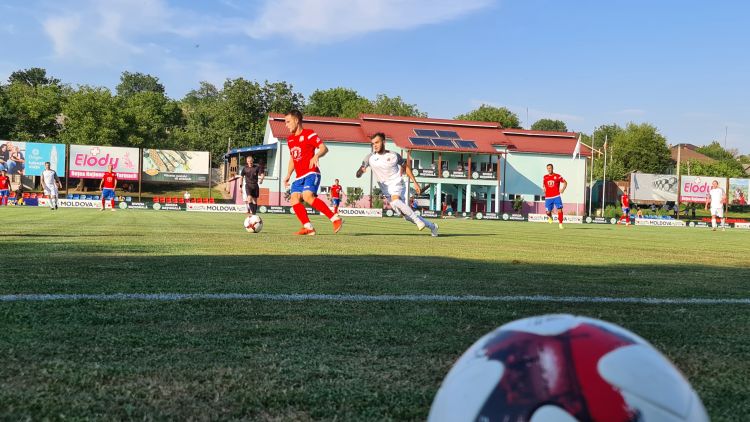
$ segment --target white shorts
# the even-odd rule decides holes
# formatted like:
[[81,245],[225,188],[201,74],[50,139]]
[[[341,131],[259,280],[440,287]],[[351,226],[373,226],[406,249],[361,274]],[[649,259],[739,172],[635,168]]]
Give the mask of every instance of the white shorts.
[[723,218],[724,216],[724,207],[722,206],[718,207],[712,207],[710,208],[711,214],[712,216],[716,216],[720,218]]
[[59,193],[57,189],[44,189],[44,195],[49,196],[59,196]]
[[387,183],[379,183],[380,188],[382,192],[383,196],[389,198],[395,195],[399,196],[403,200],[405,197],[406,187],[402,178],[400,180]]

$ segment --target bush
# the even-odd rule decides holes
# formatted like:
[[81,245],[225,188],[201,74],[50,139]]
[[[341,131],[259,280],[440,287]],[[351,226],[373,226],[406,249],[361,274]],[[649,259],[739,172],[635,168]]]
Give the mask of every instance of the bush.
[[373,188],[371,201],[372,203],[372,208],[383,208],[384,204],[384,201],[382,195],[382,190],[378,187],[374,188]]
[[524,202],[520,195],[516,196],[512,203],[513,208],[516,213],[520,213],[523,207]]

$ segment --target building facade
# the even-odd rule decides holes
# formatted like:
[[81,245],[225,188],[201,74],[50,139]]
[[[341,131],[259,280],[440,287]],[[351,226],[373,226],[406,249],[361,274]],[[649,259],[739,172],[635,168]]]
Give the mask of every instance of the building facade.
[[[383,203],[376,183],[369,172],[357,179],[355,174],[370,149],[370,137],[379,131],[386,134],[386,149],[398,152],[409,160],[418,182],[426,188],[422,195],[414,197],[413,185],[409,190],[409,204],[416,202],[419,207],[438,211],[447,208],[457,212],[513,212],[513,201],[519,199],[523,202],[522,212],[544,212],[542,179],[550,162],[567,181],[568,186],[563,198],[566,213],[583,215],[585,207],[588,148],[581,147],[579,157],[572,158],[579,134],[568,132],[546,132],[504,128],[495,123],[423,118],[374,115],[362,115],[357,119],[306,116],[302,125],[315,131],[329,148],[328,154],[321,159],[321,198],[327,200],[330,187],[336,178],[344,188],[343,204],[353,207],[378,207]],[[288,195],[282,181],[291,157],[285,140],[289,134],[284,124],[284,115],[272,113],[268,118],[263,145],[234,149],[225,155],[227,177],[244,164],[244,157],[251,154],[265,169],[267,175],[261,187],[260,203],[264,205],[288,205]],[[230,189],[237,201],[241,203],[241,195],[235,194],[239,187],[235,183]]]

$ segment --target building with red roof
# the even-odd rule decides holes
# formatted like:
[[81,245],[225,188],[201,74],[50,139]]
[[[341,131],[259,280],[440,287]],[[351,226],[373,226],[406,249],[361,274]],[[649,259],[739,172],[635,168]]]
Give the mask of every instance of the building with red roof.
[[[583,214],[586,195],[586,158],[591,154],[587,148],[581,147],[580,156],[573,158],[579,134],[570,132],[547,132],[503,128],[499,123],[366,114],[354,119],[304,116],[303,126],[316,132],[329,148],[329,153],[321,159],[321,197],[325,199],[331,184],[338,178],[344,187],[344,202],[349,206],[370,207],[372,203],[378,204],[378,184],[368,176],[357,180],[355,173],[370,150],[370,137],[379,132],[386,134],[386,148],[395,151],[408,158],[418,182],[428,190],[415,200],[421,209],[438,211],[448,208],[457,213],[482,213],[491,217],[504,213],[513,213],[512,202],[519,197],[523,202],[523,212],[544,212],[542,178],[549,162],[569,182],[563,198],[566,212]],[[290,135],[284,124],[284,115],[273,113],[269,117],[263,144],[230,151],[225,157],[230,172],[235,171],[243,156],[253,154],[265,166],[268,175],[261,189],[260,203],[267,205],[287,205],[286,187],[281,183],[290,158],[285,139]]]

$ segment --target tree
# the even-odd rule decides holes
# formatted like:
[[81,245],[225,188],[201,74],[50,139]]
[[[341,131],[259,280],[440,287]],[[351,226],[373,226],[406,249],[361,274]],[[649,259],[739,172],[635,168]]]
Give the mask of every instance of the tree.
[[10,76],[8,80],[10,84],[18,83],[33,87],[52,85],[59,85],[61,80],[47,76],[45,68],[36,68],[14,71]]
[[30,85],[20,80],[16,80],[4,88],[6,116],[10,114],[10,118],[6,117],[7,132],[9,138],[20,140],[29,140],[41,138],[54,138],[57,134],[60,127],[58,119],[64,97],[68,89],[55,84],[45,85]]
[[567,127],[565,123],[560,120],[544,119],[540,119],[531,126],[532,130],[544,131],[567,132]]
[[125,145],[125,138],[124,134],[126,126],[125,120],[115,98],[107,88],[97,87],[81,86],[78,90],[71,93],[62,107],[63,123],[63,128],[60,132],[58,139],[64,143],[90,145]]
[[419,111],[416,105],[405,103],[400,96],[390,97],[384,94],[378,94],[374,102],[373,103],[372,112],[376,114],[398,116],[427,117],[427,113]]
[[623,163],[620,160],[620,155],[612,152],[618,149],[616,145],[617,139],[625,130],[616,124],[598,126],[592,137],[586,136],[583,137],[582,142],[586,143],[594,148],[594,156],[593,179],[602,179],[604,175],[604,144],[607,143],[607,179],[612,180],[619,180],[625,178],[627,173]]
[[743,165],[739,162],[735,160],[724,160],[711,163],[703,163],[695,160],[691,160],[688,162],[681,162],[681,174],[702,176],[740,178],[746,177]]
[[11,127],[12,128],[14,124],[14,117],[12,113],[7,95],[5,86],[0,85],[0,139],[5,139],[10,138]]
[[285,113],[293,109],[302,110],[304,107],[304,95],[294,92],[292,85],[285,82],[277,82],[271,83],[265,81],[260,93],[261,101],[261,107],[265,115],[272,112]]
[[326,90],[317,90],[312,93],[309,99],[309,102],[305,108],[305,114],[319,116],[325,116],[351,118],[355,118],[362,113],[369,113],[373,111],[373,105],[367,98],[360,96],[355,90],[339,87]]
[[653,125],[646,123],[641,124],[629,123],[624,130],[613,138],[612,153],[622,164],[625,171],[629,173],[635,171],[649,173],[665,173],[671,168],[672,164],[670,151],[666,140]]
[[503,128],[520,128],[520,121],[517,115],[504,107],[496,107],[484,104],[479,107],[479,108],[464,114],[454,117],[458,120],[468,120],[500,123]]
[[724,149],[718,141],[713,141],[708,145],[697,148],[696,151],[707,156],[719,161],[728,160],[735,160],[735,154],[728,150]]
[[117,98],[122,115],[125,122],[124,141],[125,145],[133,147],[162,148],[169,148],[173,146],[170,134],[175,128],[184,124],[182,112],[177,103],[158,92],[145,91],[141,92],[131,93],[124,97]]
[[133,73],[125,71],[121,74],[120,81],[116,88],[117,95],[124,98],[138,93],[149,92],[161,94],[165,94],[165,88],[156,77],[138,72]]

